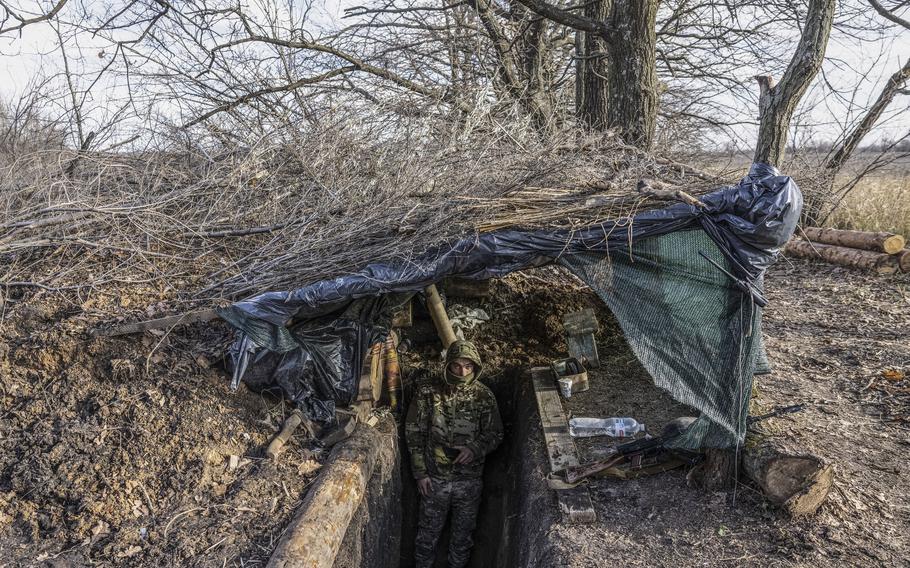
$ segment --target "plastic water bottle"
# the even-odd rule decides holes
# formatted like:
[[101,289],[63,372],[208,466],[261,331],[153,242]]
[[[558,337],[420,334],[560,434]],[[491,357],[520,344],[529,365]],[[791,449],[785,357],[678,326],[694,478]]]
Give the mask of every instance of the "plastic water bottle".
[[618,418],[588,418],[582,417],[569,419],[569,427],[571,436],[576,437],[610,436],[619,438],[632,436],[637,433],[645,431],[645,425],[639,423],[633,418],[626,417]]

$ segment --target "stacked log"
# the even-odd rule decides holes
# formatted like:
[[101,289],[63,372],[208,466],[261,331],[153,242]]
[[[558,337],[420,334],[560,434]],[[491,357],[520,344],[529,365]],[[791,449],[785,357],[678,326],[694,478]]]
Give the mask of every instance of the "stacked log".
[[812,242],[849,248],[865,250],[889,254],[894,254],[904,250],[905,240],[903,236],[886,232],[871,232],[812,227],[806,227],[803,232],[806,238]]
[[904,249],[906,243],[903,236],[885,232],[870,232],[806,227],[803,232],[807,240],[797,239],[789,241],[784,252],[792,257],[821,259],[836,265],[862,269],[882,274],[893,274],[899,271],[910,272],[910,249]]
[[906,249],[898,253],[899,261],[899,266],[901,271],[910,273],[910,249]]

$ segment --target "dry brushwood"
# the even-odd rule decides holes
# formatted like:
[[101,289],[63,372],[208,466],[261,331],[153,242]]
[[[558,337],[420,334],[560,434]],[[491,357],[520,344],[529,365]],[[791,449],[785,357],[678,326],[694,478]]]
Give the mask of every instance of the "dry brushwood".
[[329,127],[315,128],[251,146],[215,152],[150,152],[140,155],[83,153],[69,176],[64,173],[75,158],[74,152],[62,151],[0,156],[0,257],[3,261],[0,284],[44,287],[57,290],[88,288],[113,294],[122,289],[143,290],[182,309],[220,299],[238,299],[266,291],[292,289],[313,281],[350,273],[376,261],[410,261],[431,247],[479,231],[511,227],[539,228],[574,227],[630,216],[644,209],[666,206],[666,202],[635,191],[638,180],[646,178],[675,195],[700,195],[724,183],[675,162],[660,160],[609,137],[587,138],[572,130],[543,143],[534,133],[489,124],[466,132],[436,125],[390,133],[337,121]]

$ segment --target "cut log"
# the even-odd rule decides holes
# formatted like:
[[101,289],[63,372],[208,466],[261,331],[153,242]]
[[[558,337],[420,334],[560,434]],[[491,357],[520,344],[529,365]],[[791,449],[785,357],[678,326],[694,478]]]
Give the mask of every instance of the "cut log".
[[793,516],[802,516],[814,513],[826,498],[833,485],[833,466],[816,456],[803,453],[788,445],[787,440],[750,431],[742,453],[742,461],[745,474],[760,486],[767,499]]
[[830,263],[853,268],[863,269],[876,272],[880,274],[893,274],[898,271],[899,267],[897,255],[893,255],[831,245],[815,244],[800,240],[792,240],[786,245],[785,252],[788,256],[803,258],[820,258]]
[[886,232],[871,232],[812,227],[806,227],[803,232],[806,238],[812,242],[864,250],[893,254],[902,250],[906,244],[903,236]]
[[906,249],[897,254],[899,266],[900,270],[904,272],[910,273],[910,249]]
[[700,483],[703,489],[710,492],[724,491],[734,488],[736,481],[736,469],[737,456],[735,450],[727,449],[707,448],[705,452],[705,460],[696,467],[701,467]]
[[388,435],[361,423],[350,438],[336,446],[274,551],[267,565],[268,568],[286,568],[302,566],[320,568],[332,567],[354,513],[360,505],[381,448],[381,436]]

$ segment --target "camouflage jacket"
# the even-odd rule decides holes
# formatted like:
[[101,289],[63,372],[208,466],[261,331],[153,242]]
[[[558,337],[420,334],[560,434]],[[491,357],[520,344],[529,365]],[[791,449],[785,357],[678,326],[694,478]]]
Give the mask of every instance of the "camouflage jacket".
[[[481,476],[486,455],[493,451],[502,441],[503,428],[495,397],[489,389],[477,380],[455,388],[446,386],[440,377],[418,384],[417,391],[409,406],[405,427],[406,440],[411,457],[412,468],[415,480],[430,476],[445,479],[472,478]],[[467,446],[474,454],[474,460],[468,464],[453,464],[458,452],[454,446]]]

